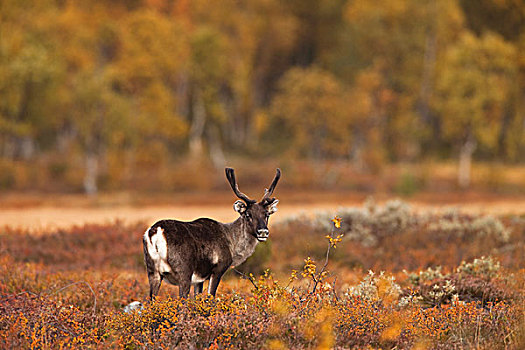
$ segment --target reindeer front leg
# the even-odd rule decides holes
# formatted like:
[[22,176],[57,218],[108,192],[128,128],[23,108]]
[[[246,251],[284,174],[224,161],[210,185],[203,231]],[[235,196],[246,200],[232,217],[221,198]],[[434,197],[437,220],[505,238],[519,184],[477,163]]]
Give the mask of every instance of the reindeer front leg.
[[208,293],[214,296],[215,296],[218,286],[223,275],[227,270],[231,264],[231,260],[230,259],[227,263],[222,266],[218,266],[212,274],[210,278],[208,289]]
[[221,279],[222,275],[212,275],[210,278],[210,280],[208,288],[208,293],[215,297],[216,293],[216,292]]
[[179,265],[178,273],[179,279],[178,278],[179,296],[181,298],[188,298],[191,289],[192,271],[189,267],[190,266],[185,266],[181,265]]
[[194,296],[195,298],[198,294],[202,293],[203,289],[204,282],[199,282],[201,283],[194,284]]
[[188,280],[184,279],[186,280],[180,282],[179,285],[179,297],[182,298],[187,298],[190,292],[191,286],[191,279]]

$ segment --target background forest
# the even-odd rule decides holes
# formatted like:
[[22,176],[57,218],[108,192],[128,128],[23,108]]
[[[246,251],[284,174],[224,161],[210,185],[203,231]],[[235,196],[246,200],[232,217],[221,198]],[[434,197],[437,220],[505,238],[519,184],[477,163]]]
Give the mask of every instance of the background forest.
[[[324,186],[345,183],[341,178],[356,178],[361,174],[382,174],[390,164],[427,164],[434,161],[456,164],[459,176],[455,182],[461,187],[468,187],[473,179],[470,173],[472,158],[488,163],[488,181],[497,183],[501,168],[525,162],[525,2],[518,0],[387,0],[381,2],[362,0],[252,0],[248,1],[160,0],[0,0],[0,190],[87,191],[134,189],[143,190],[211,189],[217,185],[199,177],[198,172],[218,174],[218,183],[223,184],[223,165],[265,162],[286,168],[293,186],[316,185],[315,179],[321,176]],[[413,178],[408,171],[395,186],[407,192],[433,174]],[[308,167],[309,163],[314,170],[310,179]],[[519,187],[525,189],[522,178]]]

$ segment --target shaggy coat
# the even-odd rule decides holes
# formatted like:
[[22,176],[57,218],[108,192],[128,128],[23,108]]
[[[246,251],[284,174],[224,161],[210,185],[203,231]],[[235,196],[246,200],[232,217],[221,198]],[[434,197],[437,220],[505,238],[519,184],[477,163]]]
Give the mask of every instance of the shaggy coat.
[[164,279],[171,284],[179,286],[179,297],[187,297],[193,284],[195,294],[202,293],[204,281],[209,280],[208,293],[214,296],[222,276],[230,266],[237,266],[244,262],[254,251],[257,244],[267,240],[269,231],[267,227],[269,216],[277,210],[276,206],[279,201],[275,198],[270,197],[280,177],[280,172],[278,168],[276,177],[260,202],[252,200],[238,190],[232,168],[226,168],[226,174],[234,192],[242,201],[238,200],[234,204],[234,208],[241,216],[233,222],[224,224],[210,218],[202,218],[189,222],[185,222],[174,220],[160,220],[146,230],[143,239],[144,254],[150,287],[150,298],[156,296]]

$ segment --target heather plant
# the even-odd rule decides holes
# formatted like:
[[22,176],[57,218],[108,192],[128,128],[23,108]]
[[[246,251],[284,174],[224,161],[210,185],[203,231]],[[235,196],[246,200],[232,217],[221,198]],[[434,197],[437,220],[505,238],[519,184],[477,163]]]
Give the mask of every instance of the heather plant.
[[500,263],[492,257],[475,258],[472,262],[463,262],[450,273],[443,274],[440,268],[433,269],[429,268],[425,271],[420,271],[419,274],[412,273],[408,274],[408,280],[416,289],[405,290],[405,298],[412,300],[417,296],[417,301],[426,306],[439,306],[450,303],[454,300],[473,302],[478,302],[485,306],[491,302],[515,300],[520,297],[514,292],[510,291],[507,285],[507,278],[500,273]]
[[143,231],[146,225],[141,222],[126,225],[118,220],[111,224],[87,224],[80,226],[75,226],[68,230],[60,229],[42,234],[35,234],[25,231],[14,232],[7,228],[0,229],[0,247],[2,251],[8,254],[14,259],[20,262],[40,263],[61,270],[82,270],[92,268],[115,269],[143,269],[143,257],[141,248]]
[[64,303],[59,300],[38,295],[17,294],[2,298],[0,309],[0,344],[1,348],[19,349],[56,348],[82,348],[88,346],[93,346],[102,342],[104,326],[100,319],[70,303]]

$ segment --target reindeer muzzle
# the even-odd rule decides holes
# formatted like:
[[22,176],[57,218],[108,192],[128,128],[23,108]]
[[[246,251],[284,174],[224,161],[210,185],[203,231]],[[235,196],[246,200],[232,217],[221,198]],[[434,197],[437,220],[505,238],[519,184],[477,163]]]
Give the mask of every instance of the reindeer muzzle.
[[269,230],[267,229],[258,229],[257,231],[257,235],[256,237],[258,241],[262,242],[266,241],[269,235]]

